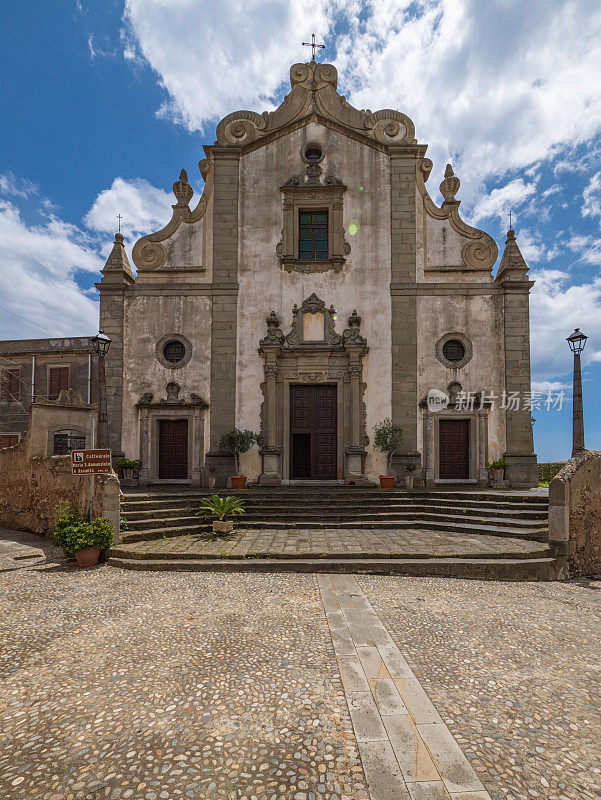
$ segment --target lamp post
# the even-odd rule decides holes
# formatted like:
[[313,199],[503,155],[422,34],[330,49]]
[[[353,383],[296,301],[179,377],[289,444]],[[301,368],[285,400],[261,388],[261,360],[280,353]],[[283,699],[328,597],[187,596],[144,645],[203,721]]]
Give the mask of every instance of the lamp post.
[[574,355],[573,392],[573,440],[572,459],[578,452],[582,452],[585,448],[584,439],[583,405],[582,396],[582,388],[580,355],[584,348],[588,337],[581,332],[577,327],[574,332],[567,338],[568,343]]
[[107,406],[106,387],[105,357],[110,347],[111,339],[100,329],[98,333],[92,340],[93,347],[98,357],[98,389],[99,397],[98,420],[98,432],[97,441],[99,449],[108,449],[109,445],[108,434]]

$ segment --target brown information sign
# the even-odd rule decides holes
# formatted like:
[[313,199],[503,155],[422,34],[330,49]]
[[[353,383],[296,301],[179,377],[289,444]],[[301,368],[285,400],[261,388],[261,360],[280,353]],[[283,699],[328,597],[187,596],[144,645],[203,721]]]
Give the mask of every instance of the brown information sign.
[[111,449],[90,449],[88,450],[74,450],[71,452],[72,470],[72,474],[76,475],[89,474],[110,474],[112,470],[111,461]]

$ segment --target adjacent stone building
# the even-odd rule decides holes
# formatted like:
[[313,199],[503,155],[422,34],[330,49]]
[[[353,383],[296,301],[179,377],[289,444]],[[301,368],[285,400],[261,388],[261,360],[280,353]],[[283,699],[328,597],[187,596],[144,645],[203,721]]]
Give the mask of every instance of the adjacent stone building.
[[[98,364],[91,337],[64,338],[0,341],[0,449],[17,445],[28,430],[31,403],[35,400],[39,404],[50,403],[54,405],[63,391],[75,391],[88,404],[96,404],[97,397]],[[62,455],[83,446],[86,441],[86,431],[75,418],[72,425],[62,425],[50,430],[50,438],[47,455]]]
[[[425,188],[432,166],[409,118],[398,111],[359,111],[338,93],[336,68],[313,61],[290,68],[291,90],[277,110],[260,114],[241,110],[222,119],[199,167],[206,185],[197,205],[184,169],[174,187],[173,217],[164,229],[141,238],[134,247],[135,277],[118,233],[100,283],[100,326],[113,340],[106,362],[110,437],[113,450],[141,460],[141,482],[181,481],[201,485],[212,472],[222,486],[234,469],[232,457],[219,451],[220,435],[234,427],[262,432],[262,445],[242,457],[242,473],[270,486],[294,480],[376,481],[385,468],[385,457],[373,448],[373,427],[388,416],[404,427],[404,443],[393,464],[399,477],[413,463],[430,486],[442,481],[485,483],[489,461],[504,456],[509,464],[508,477],[515,487],[538,484],[530,412],[524,400],[530,389],[528,271],[511,230],[495,277],[497,246],[489,235],[466,224],[459,215],[458,181],[449,165],[440,188],[445,201],[438,207]],[[426,399],[434,388],[451,399],[436,412]]]

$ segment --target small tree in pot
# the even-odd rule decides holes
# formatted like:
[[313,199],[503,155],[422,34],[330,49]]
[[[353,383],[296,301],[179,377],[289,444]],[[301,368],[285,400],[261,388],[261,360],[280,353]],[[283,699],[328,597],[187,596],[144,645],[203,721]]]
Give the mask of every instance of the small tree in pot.
[[231,477],[232,487],[236,490],[244,489],[246,484],[246,477],[240,475],[240,465],[239,456],[249,451],[252,445],[259,442],[260,435],[248,430],[242,430],[235,428],[221,435],[220,444],[220,449],[224,452],[231,452],[234,457],[236,474]]
[[381,488],[386,489],[392,489],[394,486],[395,476],[390,474],[392,469],[392,460],[394,455],[402,445],[403,437],[403,431],[402,427],[392,422],[391,418],[386,418],[374,428],[374,444],[378,450],[387,454],[387,475],[381,475],[380,480]]
[[215,517],[213,524],[213,533],[216,535],[222,535],[230,533],[233,529],[233,520],[225,520],[225,516],[232,516],[244,513],[243,503],[239,498],[231,496],[225,497],[220,497],[217,495],[212,495],[203,499],[198,512],[199,515],[209,514]]

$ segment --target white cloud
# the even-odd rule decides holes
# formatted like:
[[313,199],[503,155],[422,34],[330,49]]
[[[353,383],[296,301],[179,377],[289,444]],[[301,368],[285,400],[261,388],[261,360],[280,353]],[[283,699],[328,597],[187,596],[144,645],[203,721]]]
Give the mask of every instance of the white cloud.
[[173,195],[154,186],[145,180],[139,178],[128,181],[118,176],[109,188],[101,192],[84,218],[85,224],[92,230],[113,235],[118,225],[118,214],[122,214],[121,229],[128,239],[133,239],[160,229],[168,222],[172,214],[171,205],[176,201]]
[[601,238],[588,234],[580,234],[572,233],[566,243],[567,247],[573,252],[577,253],[579,257],[578,260],[591,265],[601,265]]
[[127,0],[124,14],[126,51],[143,56],[156,72],[169,97],[162,111],[194,130],[238,108],[269,109],[286,81],[290,63],[308,58],[300,44],[313,30],[319,35],[342,31],[323,56],[338,66],[342,91],[360,108],[392,107],[405,111],[415,120],[419,140],[429,142],[435,166],[431,184],[437,186],[446,160],[452,160],[463,183],[461,193],[468,202],[476,199],[483,179],[562,155],[594,136],[601,128],[601,61],[598,42],[601,36],[601,7],[597,0],[530,0],[526,3],[513,0],[369,0],[350,2],[343,0],[250,0],[243,5],[235,0],[178,0],[177,4],[156,0]]
[[126,25],[125,50],[128,58],[143,56],[157,73],[170,98],[162,108],[162,113],[181,121],[191,130],[202,130],[205,123],[241,107],[264,110],[273,107],[273,96],[280,89],[292,61],[306,60],[307,50],[300,45],[313,31],[321,38],[332,24],[331,4],[325,0],[248,0],[244,3],[232,0],[215,3],[210,0],[179,0],[175,3],[166,3],[162,0],[126,0],[124,16]]
[[560,381],[532,381],[531,387],[533,393],[545,395],[548,393],[554,394],[561,391],[572,390],[572,384]]
[[508,225],[509,214],[510,210],[514,212],[521,207],[532,197],[536,194],[537,187],[535,182],[525,183],[522,178],[513,180],[502,187],[494,189],[489,193],[480,197],[470,218],[475,223],[485,218],[496,217],[502,225]]
[[597,171],[591,178],[588,184],[583,191],[582,217],[601,217],[601,171]]
[[46,212],[41,203],[42,221],[38,224],[29,224],[23,220],[18,208],[12,202],[0,201],[0,295],[2,306],[13,313],[0,312],[0,338],[43,338],[49,336],[48,332],[13,315],[19,314],[60,335],[84,335],[98,330],[98,304],[77,284],[75,277],[78,272],[97,273],[103,266],[94,243],[83,231]]
[[570,286],[568,273],[557,270],[531,271],[531,276],[536,282],[531,295],[531,322],[533,378],[537,381],[552,381],[569,374],[572,368],[572,355],[565,339],[577,326],[590,337],[583,355],[583,364],[601,360],[601,300],[601,278],[595,278],[590,283]]
[[38,193],[39,189],[37,185],[31,181],[27,179],[17,177],[10,171],[0,176],[0,193],[9,196],[23,198],[27,198]]

